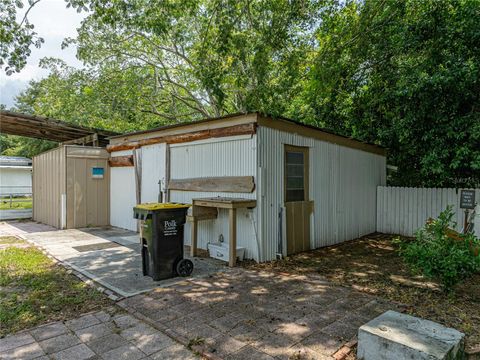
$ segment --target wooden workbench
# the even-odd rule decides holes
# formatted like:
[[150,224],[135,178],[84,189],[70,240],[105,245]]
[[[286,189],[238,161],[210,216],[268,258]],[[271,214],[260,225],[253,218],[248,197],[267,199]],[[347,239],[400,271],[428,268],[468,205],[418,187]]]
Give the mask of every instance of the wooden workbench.
[[217,218],[219,208],[229,210],[229,266],[231,267],[235,266],[237,257],[236,252],[236,238],[237,234],[236,227],[236,217],[238,208],[252,208],[256,207],[256,200],[253,199],[237,198],[215,197],[217,198],[198,198],[192,200],[192,215],[187,218],[191,223],[191,257],[198,255],[197,254],[198,221]]

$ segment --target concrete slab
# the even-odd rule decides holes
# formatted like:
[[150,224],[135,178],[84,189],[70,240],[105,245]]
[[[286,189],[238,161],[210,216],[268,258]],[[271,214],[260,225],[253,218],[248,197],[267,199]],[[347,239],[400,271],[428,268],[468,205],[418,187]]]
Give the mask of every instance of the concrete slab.
[[5,221],[0,223],[0,236],[17,236],[22,237],[27,234],[31,233],[35,233],[47,231],[53,231],[56,229],[51,226],[31,221]]
[[366,324],[361,326],[358,333],[358,348],[357,355],[358,359],[379,360],[395,359],[399,360],[416,359],[428,360],[439,359],[463,359],[463,344],[464,334],[454,329],[445,327],[437,323],[390,310],[372,320]]
[[[108,289],[124,297],[128,297],[160,287],[170,286],[186,279],[176,278],[156,282],[142,274],[142,264],[138,234],[134,232],[113,227],[103,228],[74,229],[60,230],[30,222],[0,223],[0,234],[20,236],[43,248],[50,254],[65,264]],[[208,258],[190,258],[195,263],[192,278],[210,275],[227,268],[223,262]],[[89,247],[99,250],[83,251]],[[112,243],[120,245],[112,247]]]

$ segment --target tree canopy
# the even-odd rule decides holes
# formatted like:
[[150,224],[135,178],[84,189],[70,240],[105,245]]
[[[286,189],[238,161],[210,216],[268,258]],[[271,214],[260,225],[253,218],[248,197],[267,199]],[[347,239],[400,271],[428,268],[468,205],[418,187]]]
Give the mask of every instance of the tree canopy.
[[52,71],[49,77],[32,83],[17,100],[17,110],[59,118],[85,125],[121,131],[144,129],[159,125],[252,110],[293,118],[362,140],[388,147],[388,163],[399,167],[390,180],[392,184],[410,186],[479,186],[480,172],[480,2],[473,0],[402,0],[324,1],[280,0],[214,0],[188,1],[111,0],[107,1],[71,0],[67,3],[79,10],[90,11],[74,39],[65,39],[65,46],[75,44],[85,69],[72,69],[57,59],[45,59],[41,64]]

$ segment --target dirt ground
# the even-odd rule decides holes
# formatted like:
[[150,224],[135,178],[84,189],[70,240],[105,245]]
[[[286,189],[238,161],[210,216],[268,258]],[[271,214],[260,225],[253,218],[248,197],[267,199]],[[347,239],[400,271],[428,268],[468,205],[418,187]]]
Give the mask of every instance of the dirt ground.
[[396,245],[392,243],[393,235],[373,234],[352,241],[292,256],[280,261],[260,264],[244,263],[244,267],[291,273],[318,273],[324,276],[337,285],[350,286],[358,290],[379,296],[389,300],[407,305],[407,312],[418,317],[427,318],[466,333],[466,350],[480,349],[480,273],[458,284],[452,293],[444,293],[438,284],[421,276],[412,274],[397,253]]

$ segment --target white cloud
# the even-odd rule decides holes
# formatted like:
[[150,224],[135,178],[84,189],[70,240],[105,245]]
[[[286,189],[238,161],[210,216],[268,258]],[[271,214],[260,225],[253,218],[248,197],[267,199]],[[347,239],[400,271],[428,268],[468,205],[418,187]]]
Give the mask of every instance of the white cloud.
[[[30,12],[28,17],[30,22],[35,25],[35,30],[40,36],[44,38],[45,42],[40,49],[32,48],[32,52],[24,69],[19,73],[7,77],[3,71],[0,72],[0,103],[7,105],[8,108],[14,104],[14,99],[20,92],[26,88],[28,81],[40,79],[48,75],[48,72],[38,66],[40,59],[47,57],[56,57],[65,61],[68,65],[76,67],[82,67],[81,62],[76,59],[76,49],[70,46],[62,51],[61,44],[65,37],[75,37],[77,33],[77,29],[87,14],[85,13],[77,13],[76,9],[66,8],[65,0],[40,0]],[[19,14],[22,18],[24,14]]]

